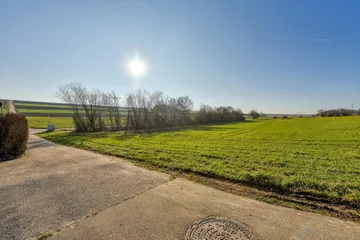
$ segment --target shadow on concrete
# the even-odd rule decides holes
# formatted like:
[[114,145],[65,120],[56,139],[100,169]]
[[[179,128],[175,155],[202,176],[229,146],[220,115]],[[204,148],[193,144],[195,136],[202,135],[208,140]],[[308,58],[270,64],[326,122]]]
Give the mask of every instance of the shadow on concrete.
[[39,148],[54,146],[54,144],[48,141],[44,140],[37,140],[39,141],[34,141],[28,144],[27,149],[28,150]]

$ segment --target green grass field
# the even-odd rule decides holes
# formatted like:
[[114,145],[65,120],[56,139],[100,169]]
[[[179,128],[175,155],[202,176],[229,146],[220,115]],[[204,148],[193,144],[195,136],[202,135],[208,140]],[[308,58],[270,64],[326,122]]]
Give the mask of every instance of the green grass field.
[[71,110],[67,110],[51,109],[21,109],[17,108],[18,112],[26,115],[26,113],[41,113],[48,114],[61,113],[59,114],[64,113],[68,113],[70,114],[74,112]]
[[[29,128],[45,128],[46,130],[48,123],[48,117],[32,116],[28,116],[25,118],[27,118],[29,126]],[[50,119],[50,123],[55,125],[56,128],[72,128],[73,126],[73,121],[71,117],[51,117]]]
[[[36,116],[25,116],[28,120],[29,128],[31,128],[46,129],[48,124],[48,117]],[[73,121],[72,117],[50,117],[50,122],[51,124],[55,124],[55,128],[57,129],[62,128],[74,128]],[[123,118],[120,122],[124,125],[126,124],[126,120]],[[110,125],[109,120],[108,121],[105,117],[105,123],[109,125]]]
[[18,108],[25,108],[25,109],[30,106],[31,107],[48,107],[65,108],[69,108],[69,106],[65,105],[58,104],[54,103],[55,104],[43,103],[45,104],[37,103],[19,103],[15,102],[15,106]]
[[2,109],[0,109],[2,112],[4,114],[8,112],[8,105],[7,101],[1,101],[3,102],[3,106]]
[[168,168],[173,170],[189,172],[248,184],[261,187],[269,190],[315,196],[334,202],[360,206],[360,118],[356,117],[338,118],[287,119],[248,121],[244,123],[204,126],[200,126],[192,129],[148,134],[103,133],[81,134],[66,132],[57,132],[40,134],[46,139],[63,144],[145,162],[154,166]]
[[[26,116],[33,116],[46,117],[50,115],[52,117],[62,117],[60,118],[72,117],[73,113],[73,110],[69,106],[57,103],[52,103],[54,104],[49,103],[33,102],[17,102],[15,101],[14,103],[18,113],[22,114]],[[126,109],[124,108],[119,108],[123,115],[127,115]],[[85,114],[85,111],[82,111],[83,114]]]
[[[58,118],[62,120],[56,122],[60,122],[60,125],[63,126],[63,119],[71,118],[73,112],[69,106],[56,103],[50,104],[52,103],[29,102],[25,102],[21,101],[21,102],[14,101],[15,107],[18,113],[19,113],[28,117],[32,116],[32,118],[36,117],[38,122],[43,126],[44,126],[43,121],[44,123],[43,118],[47,118],[49,115],[54,118],[58,119]],[[68,124],[64,125],[68,126]]]

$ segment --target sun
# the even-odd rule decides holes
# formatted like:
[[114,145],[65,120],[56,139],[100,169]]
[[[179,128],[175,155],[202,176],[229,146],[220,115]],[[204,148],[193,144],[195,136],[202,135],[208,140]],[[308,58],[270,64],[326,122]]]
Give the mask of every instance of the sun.
[[135,57],[128,62],[127,67],[131,75],[136,78],[140,78],[146,75],[147,70],[147,66],[145,61],[137,57]]

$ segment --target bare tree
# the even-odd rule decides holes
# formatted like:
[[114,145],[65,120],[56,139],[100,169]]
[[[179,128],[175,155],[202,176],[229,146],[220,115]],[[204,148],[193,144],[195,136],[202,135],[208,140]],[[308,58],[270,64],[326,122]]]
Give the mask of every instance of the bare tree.
[[97,89],[92,90],[90,91],[80,84],[72,83],[60,86],[57,93],[58,98],[59,98],[70,106],[74,113],[73,118],[75,126],[77,131],[83,132],[87,131],[92,132],[106,129],[105,119],[111,115],[112,126],[120,127],[120,115],[118,103],[119,103],[119,98],[113,93],[106,94]]
[[161,92],[158,91],[151,94],[150,98],[151,104],[151,112],[153,123],[156,128],[161,128],[166,127],[168,120],[168,108],[167,110],[168,98]]
[[102,96],[102,106],[104,109],[105,117],[109,119],[110,126],[112,130],[119,130],[121,127],[121,116],[120,109],[119,105],[120,99],[115,93],[116,92],[112,92],[110,93],[103,93]]
[[191,120],[190,118],[190,114],[193,109],[194,105],[192,100],[187,96],[182,96],[177,98],[177,109],[179,113],[178,121],[180,121],[179,124],[182,125],[186,125],[190,124]]
[[111,101],[111,105],[113,106],[114,112],[113,110],[113,115],[115,123],[115,127],[117,131],[119,129],[121,128],[121,120],[120,103],[120,97],[117,96],[114,91],[109,94]]
[[192,100],[186,96],[175,98],[171,98],[166,96],[161,92],[150,93],[146,91],[139,90],[134,93],[128,94],[126,99],[127,107],[129,111],[129,121],[128,126],[134,129],[145,129],[156,128],[173,127],[183,125],[190,124],[191,120],[189,116],[193,106]]
[[82,106],[82,102],[84,102],[86,97],[84,95],[88,94],[86,92],[86,88],[84,87],[80,84],[70,83],[72,84],[61,85],[58,90],[57,94],[57,97],[66,103],[70,106],[74,113],[73,118],[74,123],[77,131],[88,131],[88,123],[87,125],[86,120],[82,115],[83,110]]

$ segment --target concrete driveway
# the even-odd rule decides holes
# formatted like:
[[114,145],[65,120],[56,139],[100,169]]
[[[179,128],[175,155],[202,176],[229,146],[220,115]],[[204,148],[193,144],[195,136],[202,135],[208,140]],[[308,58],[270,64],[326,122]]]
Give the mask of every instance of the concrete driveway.
[[124,161],[115,161],[111,158],[89,152],[61,146],[53,144],[31,134],[26,155],[20,159],[0,163],[0,239],[24,239],[30,237],[35,237],[50,230],[61,229],[71,222],[93,213],[102,211],[119,203],[127,200],[169,180],[167,175],[138,168]]
[[224,192],[179,178],[173,180],[168,175],[137,167],[126,161],[81,150],[57,145],[32,135],[30,138],[26,155],[20,159],[0,163],[0,239],[18,239],[37,238],[40,234],[50,231],[55,234],[50,239],[167,239],[183,239],[190,225],[206,217],[217,216],[234,219],[246,225],[262,239],[357,239],[360,235],[360,225],[329,217],[271,205]]

